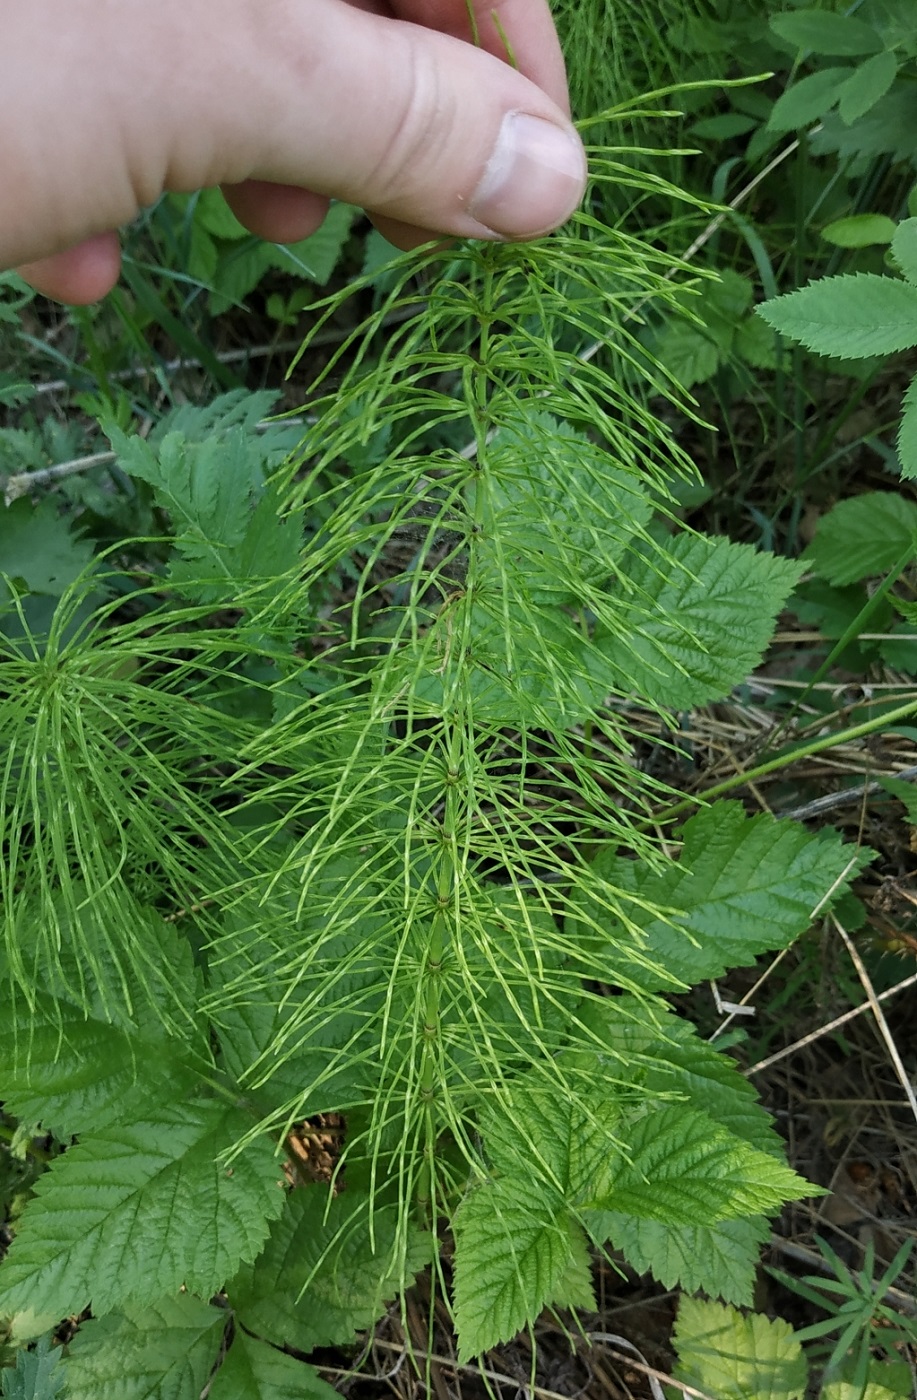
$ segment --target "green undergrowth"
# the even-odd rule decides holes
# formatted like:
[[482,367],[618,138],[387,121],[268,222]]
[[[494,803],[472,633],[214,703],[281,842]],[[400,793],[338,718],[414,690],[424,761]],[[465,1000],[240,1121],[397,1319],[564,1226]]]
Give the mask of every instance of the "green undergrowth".
[[[729,694],[759,661],[802,566],[678,523],[678,491],[695,473],[668,423],[694,410],[641,336],[647,309],[678,311],[684,268],[635,232],[581,215],[555,237],[530,246],[467,247],[402,259],[313,383],[308,430],[265,421],[271,397],[237,391],[170,411],[150,432],[104,420],[116,464],[148,521],[141,537],[96,548],[47,502],[20,497],[2,519],[2,905],[0,1067],[4,1105],[24,1142],[51,1141],[0,1267],[0,1309],[13,1347],[47,1337],[64,1317],[83,1319],[65,1353],[21,1350],[16,1375],[50,1368],[63,1396],[184,1397],[317,1396],[332,1393],[306,1358],[318,1347],[348,1344],[424,1271],[453,1311],[461,1359],[477,1358],[553,1309],[593,1310],[593,1254],[616,1252],[666,1285],[749,1305],[769,1215],[813,1190],[787,1166],[780,1137],[731,1058],[700,1038],[667,998],[790,942],[842,893],[869,853],[724,800],[701,806],[683,825],[653,819],[680,797],[643,766],[639,716],[650,712],[675,745],[679,712]],[[345,1134],[330,1182],[305,1182],[284,1146],[305,1121],[338,1114]],[[593,151],[597,182],[621,178],[622,152]],[[655,197],[684,200],[662,177],[632,174]],[[373,291],[373,273],[347,295]]]

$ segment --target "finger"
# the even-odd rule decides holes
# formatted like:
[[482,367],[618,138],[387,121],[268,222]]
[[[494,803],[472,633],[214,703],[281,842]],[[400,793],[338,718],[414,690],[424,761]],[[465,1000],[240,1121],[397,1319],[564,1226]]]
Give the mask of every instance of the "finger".
[[[581,145],[563,110],[542,90],[507,64],[453,37],[332,2],[318,8],[292,6],[304,25],[299,40],[290,37],[251,69],[252,87],[219,97],[238,123],[223,145],[236,176],[298,185],[356,203],[401,223],[467,237],[532,237],[559,225],[579,201],[586,177]],[[173,163],[181,183],[209,183],[185,119]]]
[[552,16],[545,0],[471,0],[470,4],[465,0],[391,0],[393,13],[400,18],[466,41],[475,42],[475,35],[486,51],[501,59],[515,64],[519,71],[543,89],[563,111],[570,112],[565,66]]
[[74,305],[87,305],[104,297],[116,283],[120,272],[121,258],[117,233],[107,232],[92,237],[66,250],[29,264],[21,265],[17,270],[24,280],[38,292],[55,300]]
[[435,240],[438,236],[436,231],[421,228],[369,212],[369,216],[373,225],[382,236],[397,249],[408,251]]
[[[582,148],[561,107],[529,78],[463,40],[334,0],[280,0],[268,7],[245,0],[222,0],[219,28],[214,30],[209,0],[159,0],[152,6],[89,3],[91,34],[73,19],[72,0],[33,0],[5,17],[0,62],[0,182],[18,195],[0,222],[0,267],[30,262],[117,227],[164,192],[261,180],[347,200],[415,228],[471,237],[532,237],[561,223],[580,199],[586,175]],[[85,270],[96,263],[64,263],[68,295],[83,295]],[[35,34],[41,34],[40,77],[37,81]],[[59,93],[68,93],[64,118]]]
[[254,234],[271,242],[285,244],[298,242],[312,235],[321,226],[329,206],[328,198],[294,186],[275,184],[258,180],[250,180],[239,184],[222,186],[222,192],[227,203],[238,220]]

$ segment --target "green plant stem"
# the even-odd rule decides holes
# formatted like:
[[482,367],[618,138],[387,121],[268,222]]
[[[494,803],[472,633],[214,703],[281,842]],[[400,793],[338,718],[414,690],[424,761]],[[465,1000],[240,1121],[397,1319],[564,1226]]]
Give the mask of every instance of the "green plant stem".
[[432,919],[424,974],[426,983],[423,1011],[423,1033],[420,1090],[424,1111],[424,1156],[419,1174],[416,1195],[417,1214],[423,1223],[428,1219],[433,1204],[434,1166],[437,1135],[436,1108],[437,1050],[440,1037],[440,1005],[443,964],[449,941],[449,919],[455,905],[456,868],[455,857],[456,826],[459,814],[458,786],[461,743],[461,727],[455,723],[447,741],[447,782],[441,838],[442,842],[436,875],[436,907]]
[[801,758],[808,757],[841,744],[852,742],[907,718],[917,713],[917,699],[873,719],[835,734],[823,736],[774,757],[749,770],[735,774],[701,793],[689,797],[664,809],[651,820],[653,824],[668,822],[694,807],[784,768]]
[[[465,799],[461,787],[466,745],[474,740],[467,737],[468,721],[460,694],[456,711],[443,717],[443,749],[446,762],[446,793],[436,876],[436,906],[432,920],[425,970],[427,981],[425,996],[420,1094],[425,1113],[424,1156],[418,1176],[415,1198],[417,1213],[422,1222],[427,1223],[435,1203],[435,1159],[437,1139],[436,1088],[440,1042],[440,1006],[443,962],[448,950],[450,920],[458,921],[457,897],[459,873],[458,826]],[[484,466],[487,454],[490,331],[494,296],[494,282],[491,264],[485,263],[478,307],[479,329],[479,355],[474,374],[467,380],[466,393],[474,424],[476,446],[472,513],[474,524],[469,551],[465,591],[474,593],[475,540],[485,515]]]

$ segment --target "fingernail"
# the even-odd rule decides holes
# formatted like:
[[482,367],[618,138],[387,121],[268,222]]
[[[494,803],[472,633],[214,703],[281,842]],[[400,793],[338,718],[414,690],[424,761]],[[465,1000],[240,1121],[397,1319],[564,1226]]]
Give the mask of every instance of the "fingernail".
[[510,238],[532,236],[551,230],[565,221],[581,201],[586,181],[586,161],[582,145],[573,130],[566,131],[550,122],[524,113],[511,112],[503,120],[497,142],[480,183],[469,204],[469,214],[495,233]]

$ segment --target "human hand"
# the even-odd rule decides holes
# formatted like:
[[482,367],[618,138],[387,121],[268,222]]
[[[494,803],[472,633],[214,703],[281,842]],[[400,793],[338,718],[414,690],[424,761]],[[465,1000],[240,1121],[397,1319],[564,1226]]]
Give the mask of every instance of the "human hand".
[[[389,240],[408,248],[439,233],[482,238],[534,237],[562,223],[581,199],[587,173],[581,144],[569,121],[564,67],[546,0],[472,0],[482,47],[474,47],[466,0],[154,0],[5,0],[0,70],[0,267],[15,266],[31,285],[55,299],[81,304],[102,297],[118,280],[120,256],[116,230],[166,191],[188,191],[219,185],[236,215],[250,230],[274,242],[296,242],[319,228],[332,196],[363,206]],[[506,62],[501,27],[512,47],[519,72]]]

